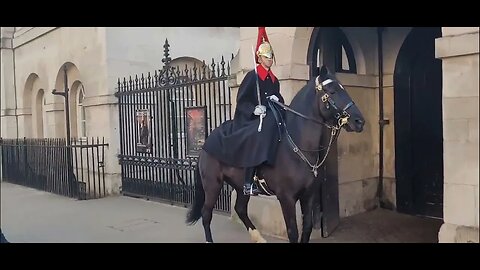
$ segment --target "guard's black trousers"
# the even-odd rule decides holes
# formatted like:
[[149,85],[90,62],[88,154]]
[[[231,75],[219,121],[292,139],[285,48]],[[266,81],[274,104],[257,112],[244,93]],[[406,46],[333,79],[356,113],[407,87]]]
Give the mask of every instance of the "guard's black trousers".
[[246,171],[245,176],[245,184],[249,184],[250,185],[252,184],[255,171],[255,167],[248,167],[247,169],[246,167],[245,173]]

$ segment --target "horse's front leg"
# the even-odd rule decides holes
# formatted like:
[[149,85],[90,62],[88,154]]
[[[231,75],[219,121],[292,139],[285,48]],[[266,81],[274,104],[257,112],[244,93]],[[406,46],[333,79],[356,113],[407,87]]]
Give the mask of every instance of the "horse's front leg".
[[259,232],[248,217],[248,204],[250,197],[243,194],[243,190],[241,188],[237,188],[239,189],[236,189],[237,195],[235,206],[235,210],[237,214],[241,220],[244,224],[251,237],[252,241],[252,242],[259,243],[266,243],[266,241]]
[[300,198],[300,203],[302,212],[303,220],[302,225],[303,223],[302,233],[300,242],[303,243],[307,243],[309,242],[313,226],[313,207],[315,191],[314,185],[312,185],[312,187],[308,189],[307,190]]
[[280,203],[282,210],[286,226],[288,237],[290,242],[293,243],[298,243],[298,231],[296,217],[296,210],[295,205],[296,201],[294,199],[292,195],[277,195],[277,197]]

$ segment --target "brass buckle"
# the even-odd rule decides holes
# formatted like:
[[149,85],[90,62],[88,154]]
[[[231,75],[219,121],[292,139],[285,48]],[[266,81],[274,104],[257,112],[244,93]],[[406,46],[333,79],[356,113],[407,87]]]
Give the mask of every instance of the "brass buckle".
[[328,98],[329,97],[327,93],[326,93],[321,97],[322,101],[323,102],[325,102],[323,103],[327,102]]

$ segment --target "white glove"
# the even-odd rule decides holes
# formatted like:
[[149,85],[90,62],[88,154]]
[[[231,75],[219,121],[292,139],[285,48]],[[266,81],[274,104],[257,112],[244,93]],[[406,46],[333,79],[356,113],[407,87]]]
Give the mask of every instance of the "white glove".
[[255,107],[254,114],[258,116],[262,114],[266,113],[266,107],[263,105],[258,105]]
[[271,95],[271,96],[266,97],[271,100],[273,100],[277,102],[279,102],[279,98],[275,95]]

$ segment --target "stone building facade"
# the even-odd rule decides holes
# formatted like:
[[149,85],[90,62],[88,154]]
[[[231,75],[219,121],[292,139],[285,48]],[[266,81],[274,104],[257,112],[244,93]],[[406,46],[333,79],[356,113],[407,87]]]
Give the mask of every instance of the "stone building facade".
[[[357,134],[341,132],[334,157],[338,179],[338,216],[344,217],[367,211],[379,206],[414,215],[432,216],[445,221],[439,232],[439,242],[478,242],[479,228],[479,156],[478,152],[479,70],[479,27],[442,27],[432,28],[390,27],[386,28],[364,27],[319,28],[313,27],[266,27],[277,61],[272,69],[280,81],[282,93],[288,103],[315,73],[319,66],[326,65],[344,85],[366,118],[364,132]],[[164,41],[168,37],[172,58],[181,64],[235,54],[232,64],[233,77],[230,84],[234,96],[245,74],[252,69],[251,48],[256,43],[257,31],[256,27],[224,28],[79,28],[1,27],[1,136],[5,138],[28,137],[65,137],[64,104],[62,98],[51,94],[52,89],[63,89],[62,67],[66,64],[72,97],[72,133],[78,136],[103,136],[110,142],[106,167],[110,193],[117,193],[120,184],[119,167],[116,156],[119,151],[117,100],[114,95],[117,78],[160,68]],[[256,206],[250,213],[265,230],[275,230],[271,224],[282,224],[281,213],[267,219]]]

